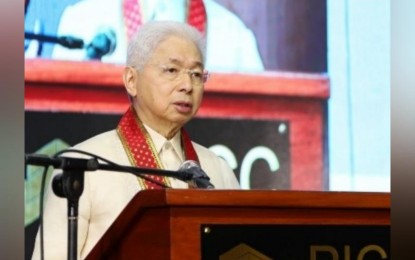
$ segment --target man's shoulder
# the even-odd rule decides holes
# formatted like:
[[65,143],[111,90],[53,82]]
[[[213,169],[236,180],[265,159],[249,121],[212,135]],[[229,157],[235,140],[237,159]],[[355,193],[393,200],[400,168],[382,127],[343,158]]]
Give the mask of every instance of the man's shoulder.
[[206,147],[193,141],[192,140],[192,144],[196,151],[197,152],[199,152],[208,153],[208,154],[212,152]]
[[206,147],[197,143],[193,141],[192,142],[193,146],[200,160],[206,159],[212,162],[218,162],[222,159],[219,157],[212,151]]

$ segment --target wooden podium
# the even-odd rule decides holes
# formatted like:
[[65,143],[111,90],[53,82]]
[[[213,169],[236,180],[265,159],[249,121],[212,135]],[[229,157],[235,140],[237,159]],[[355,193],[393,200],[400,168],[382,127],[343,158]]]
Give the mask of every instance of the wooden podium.
[[390,193],[334,192],[240,190],[236,191],[222,190],[188,190],[168,189],[166,190],[148,190],[139,192],[131,201],[90,253],[86,259],[172,259],[176,260],[191,259],[201,259],[202,243],[201,238],[203,233],[210,233],[209,225],[235,225],[243,227],[245,225],[272,225],[293,227],[299,225],[323,227],[328,226],[366,227],[377,226],[383,227],[389,230],[390,224]]

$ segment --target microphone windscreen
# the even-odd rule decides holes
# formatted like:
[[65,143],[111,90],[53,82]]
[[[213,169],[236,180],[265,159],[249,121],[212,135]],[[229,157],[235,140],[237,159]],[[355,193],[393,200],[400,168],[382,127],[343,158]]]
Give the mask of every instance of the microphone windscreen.
[[188,160],[183,162],[178,170],[179,171],[185,171],[190,169],[194,167],[196,167],[200,168],[200,166],[196,161],[190,160]]

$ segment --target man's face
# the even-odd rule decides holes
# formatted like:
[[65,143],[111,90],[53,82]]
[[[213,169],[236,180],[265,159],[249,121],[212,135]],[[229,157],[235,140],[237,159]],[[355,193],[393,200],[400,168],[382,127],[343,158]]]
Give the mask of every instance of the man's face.
[[181,127],[195,115],[200,106],[203,94],[203,82],[201,85],[199,78],[203,72],[202,57],[194,43],[175,36],[171,36],[162,42],[155,50],[142,70],[138,72],[137,80],[135,85],[136,91],[136,98],[135,106],[141,120],[156,130],[161,127]]

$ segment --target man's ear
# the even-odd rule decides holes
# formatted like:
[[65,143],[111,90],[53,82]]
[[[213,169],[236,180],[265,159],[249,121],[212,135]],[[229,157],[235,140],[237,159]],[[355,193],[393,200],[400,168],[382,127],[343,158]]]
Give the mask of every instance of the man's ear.
[[135,97],[137,94],[136,83],[138,78],[138,74],[136,70],[134,68],[130,67],[125,67],[123,71],[123,78],[124,86],[131,97]]

